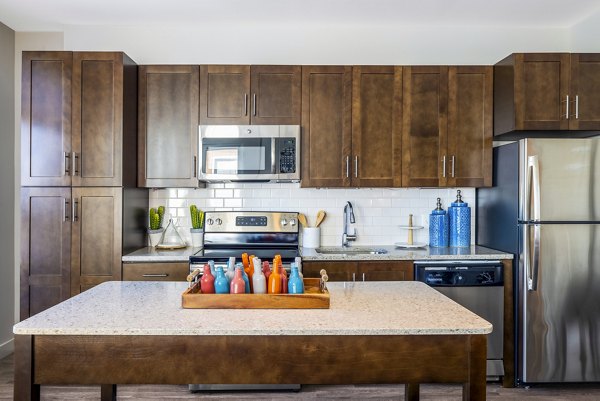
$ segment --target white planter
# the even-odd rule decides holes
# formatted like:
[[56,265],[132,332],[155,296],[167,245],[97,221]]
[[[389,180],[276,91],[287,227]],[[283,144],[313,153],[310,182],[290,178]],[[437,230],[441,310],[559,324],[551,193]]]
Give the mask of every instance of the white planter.
[[191,232],[192,246],[196,248],[197,247],[203,247],[204,234],[203,229],[197,229],[191,228],[190,231]]
[[158,245],[161,239],[162,235],[164,231],[164,228],[154,230],[148,229],[148,233],[150,242],[150,246],[154,247]]
[[316,248],[320,247],[321,231],[320,227],[303,227],[303,247],[310,248]]

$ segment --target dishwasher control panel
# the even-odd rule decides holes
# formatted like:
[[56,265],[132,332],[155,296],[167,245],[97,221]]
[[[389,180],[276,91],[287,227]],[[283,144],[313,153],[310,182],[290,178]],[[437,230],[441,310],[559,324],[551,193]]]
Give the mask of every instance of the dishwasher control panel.
[[504,284],[503,275],[503,265],[500,263],[483,263],[453,262],[449,263],[437,262],[431,262],[423,263],[415,262],[415,281],[420,281],[434,287],[439,286],[451,287],[454,286],[501,286]]

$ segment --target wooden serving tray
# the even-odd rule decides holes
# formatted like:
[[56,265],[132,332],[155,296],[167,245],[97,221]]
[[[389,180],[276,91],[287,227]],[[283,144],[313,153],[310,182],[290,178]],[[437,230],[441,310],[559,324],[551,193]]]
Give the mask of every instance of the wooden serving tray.
[[196,282],[193,286],[185,290],[182,295],[182,307],[187,308],[210,309],[328,309],[330,306],[330,296],[328,290],[321,291],[321,279],[317,278],[304,278],[305,294],[204,294],[200,292],[200,283]]

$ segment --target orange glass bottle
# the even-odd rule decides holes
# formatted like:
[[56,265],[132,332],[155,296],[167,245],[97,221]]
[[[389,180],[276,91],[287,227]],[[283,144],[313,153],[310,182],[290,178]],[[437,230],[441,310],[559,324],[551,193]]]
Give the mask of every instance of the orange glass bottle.
[[274,260],[273,268],[268,280],[268,294],[277,294],[281,293],[281,276],[279,273],[279,262],[276,260]]

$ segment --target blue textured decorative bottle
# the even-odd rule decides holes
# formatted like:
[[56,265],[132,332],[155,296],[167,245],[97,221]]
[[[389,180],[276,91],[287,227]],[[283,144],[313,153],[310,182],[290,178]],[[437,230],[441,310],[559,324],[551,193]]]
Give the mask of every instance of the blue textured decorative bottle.
[[461,191],[457,190],[457,198],[455,202],[451,204],[448,210],[449,220],[449,239],[451,247],[466,247],[470,246],[471,228],[471,209],[468,204],[462,201]]
[[448,215],[446,211],[441,208],[441,199],[437,197],[437,202],[436,209],[431,212],[429,219],[429,241],[431,247],[448,247],[448,238],[449,228]]

